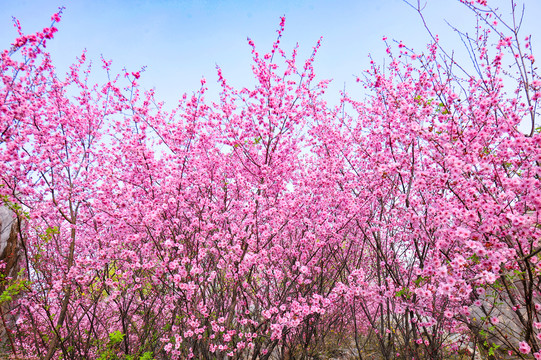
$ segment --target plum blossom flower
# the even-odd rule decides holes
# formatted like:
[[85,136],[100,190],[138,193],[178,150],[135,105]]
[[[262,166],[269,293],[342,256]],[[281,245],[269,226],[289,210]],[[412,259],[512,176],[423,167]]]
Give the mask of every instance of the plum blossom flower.
[[438,268],[436,273],[438,276],[442,276],[443,277],[447,275],[447,268],[445,265]]
[[460,227],[456,229],[456,235],[461,238],[464,239],[468,238],[470,235],[471,234],[469,230],[461,227]]
[[485,294],[485,289],[481,287],[480,287],[476,289],[477,294],[481,296]]
[[530,353],[531,349],[531,348],[527,342],[522,341],[522,342],[519,343],[519,351],[524,354],[526,354]]
[[496,277],[494,273],[490,272],[485,272],[484,277],[485,277],[485,281],[489,284],[492,284],[496,281]]
[[445,295],[447,295],[451,292],[452,288],[450,284],[446,283],[445,283],[440,286],[439,292]]

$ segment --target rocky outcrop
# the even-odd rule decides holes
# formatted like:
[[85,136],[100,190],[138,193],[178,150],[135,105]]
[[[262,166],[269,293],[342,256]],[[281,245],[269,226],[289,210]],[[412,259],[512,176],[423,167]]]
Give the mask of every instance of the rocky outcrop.
[[[10,209],[4,206],[0,206],[0,295],[6,290],[6,287],[11,280],[17,278],[20,267],[21,248],[18,233],[18,224],[16,216]],[[0,359],[3,351],[3,349],[10,348],[8,332],[13,322],[13,317],[10,313],[11,301],[0,302],[1,319],[0,320]]]
[[8,277],[15,277],[19,270],[20,245],[18,240],[17,221],[15,214],[9,209],[3,206],[0,206],[0,263],[6,264],[0,267],[2,274]]

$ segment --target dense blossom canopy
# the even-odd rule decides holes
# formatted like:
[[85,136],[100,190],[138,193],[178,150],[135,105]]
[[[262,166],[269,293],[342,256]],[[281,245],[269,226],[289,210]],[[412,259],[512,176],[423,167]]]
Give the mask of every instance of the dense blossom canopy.
[[12,355],[32,359],[302,359],[322,353],[330,347],[349,349],[359,358],[371,353],[386,359],[444,359],[478,352],[541,359],[540,216],[541,206],[541,135],[536,121],[541,85],[530,44],[482,1],[462,3],[480,19],[476,38],[470,38],[474,71],[449,56],[435,38],[423,53],[414,53],[402,44],[388,47],[390,62],[386,69],[374,64],[359,81],[371,94],[359,101],[344,92],[340,106],[330,109],[323,98],[328,81],[316,81],[313,64],[320,42],[304,63],[279,47],[286,19],[282,18],[271,52],[261,55],[251,40],[255,86],[238,90],[230,86],[219,68],[220,102],[207,103],[205,81],[193,96],[185,95],[171,112],[138,85],[142,72],[110,73],[111,61],[101,60],[110,81],[100,85],[89,84],[90,69],[83,52],[63,80],[55,71],[45,45],[53,38],[62,12],[53,15],[51,26],[28,36],[20,31],[11,48],[3,51],[0,60],[0,194],[17,221],[22,262],[18,276],[0,277],[0,310],[7,337],[1,344]]

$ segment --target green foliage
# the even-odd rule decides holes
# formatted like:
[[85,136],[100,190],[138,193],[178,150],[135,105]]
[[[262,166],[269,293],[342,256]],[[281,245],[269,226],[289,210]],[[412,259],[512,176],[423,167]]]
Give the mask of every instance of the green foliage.
[[115,331],[109,334],[110,343],[114,345],[115,344],[122,342],[122,341],[125,336],[125,334],[124,334],[119,331]]
[[153,353],[150,351],[145,352],[141,355],[136,355],[118,354],[120,345],[125,338],[125,334],[119,331],[114,331],[108,334],[109,340],[104,351],[100,355],[98,359],[99,360],[154,360]]
[[435,105],[435,111],[436,113],[445,115],[450,114],[450,112],[446,106],[442,103],[436,102],[434,98],[429,98],[429,99],[425,101],[421,96],[422,95],[418,95],[414,97],[414,99],[418,104],[423,106],[426,107],[430,107],[434,105]]
[[[255,137],[253,141],[254,142],[248,141],[250,140],[245,140],[244,143],[246,145],[257,145],[261,142],[262,138],[260,137]],[[237,148],[242,145],[239,143],[237,143],[233,145],[233,148]]]
[[492,344],[492,346],[488,349],[488,353],[490,356],[494,356],[495,354],[495,350],[499,348],[501,345]]
[[9,281],[5,279],[5,275],[0,274],[0,285],[4,285],[5,289],[0,295],[0,304],[11,301],[13,297],[14,297],[30,286],[30,282],[25,279],[20,279],[24,273],[25,269],[21,269],[18,274],[17,279]]
[[412,296],[412,294],[409,289],[404,287],[399,292],[398,290],[395,294],[396,297],[405,297],[406,299],[410,299]]
[[419,285],[423,284],[429,280],[429,277],[425,277],[419,276],[418,277],[414,282],[417,286],[421,286]]
[[146,352],[141,356],[140,355],[139,360],[154,360],[153,357],[153,353],[151,352]]
[[480,262],[480,260],[477,254],[473,254],[472,256],[468,257],[468,260],[470,260],[475,264],[479,264]]
[[54,235],[56,235],[60,233],[58,226],[52,226],[54,227],[50,227],[46,228],[44,232],[39,229],[37,230],[39,238],[44,242],[42,243],[37,243],[36,247],[36,251],[34,255],[34,261],[38,262],[41,258],[43,253],[47,250],[42,246],[47,244],[53,239]]
[[26,219],[30,219],[30,216],[28,212],[24,211],[21,205],[10,200],[8,196],[6,195],[0,195],[0,199],[1,199],[3,205],[10,209],[16,214]]

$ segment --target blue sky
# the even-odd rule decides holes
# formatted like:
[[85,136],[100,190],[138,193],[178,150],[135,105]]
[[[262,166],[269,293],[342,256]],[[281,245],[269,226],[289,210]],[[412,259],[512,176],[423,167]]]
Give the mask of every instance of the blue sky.
[[[58,33],[48,47],[60,72],[65,72],[69,64],[86,48],[88,57],[94,60],[96,71],[100,54],[113,61],[113,70],[120,72],[124,66],[131,71],[148,66],[141,80],[143,88],[157,88],[158,97],[173,105],[184,92],[190,93],[198,88],[202,76],[207,78],[211,99],[217,92],[215,65],[220,65],[225,76],[232,85],[240,87],[251,84],[251,53],[246,38],[252,37],[261,53],[267,52],[275,38],[280,16],[286,15],[286,28],[282,43],[285,50],[289,53],[297,41],[300,46],[300,60],[308,56],[319,37],[323,36],[323,44],[314,64],[319,78],[334,79],[327,96],[331,104],[338,100],[338,91],[345,87],[350,92],[359,91],[354,78],[369,66],[368,53],[372,54],[375,60],[382,61],[385,57],[385,46],[381,39],[384,35],[391,39],[402,40],[417,51],[423,49],[429,38],[417,14],[401,0],[313,1],[205,0],[0,0],[0,48],[7,48],[16,35],[11,20],[12,15],[20,19],[24,31],[33,32],[50,24],[50,17],[60,5],[66,6]],[[473,15],[454,0],[428,0],[425,10],[427,20],[446,46],[460,51],[463,46],[455,33],[445,24],[445,20],[462,29],[471,30]],[[535,24],[535,14],[541,13],[541,1],[526,0],[527,10],[523,35],[530,33],[539,34],[540,26]],[[507,11],[510,0],[491,1]]]

